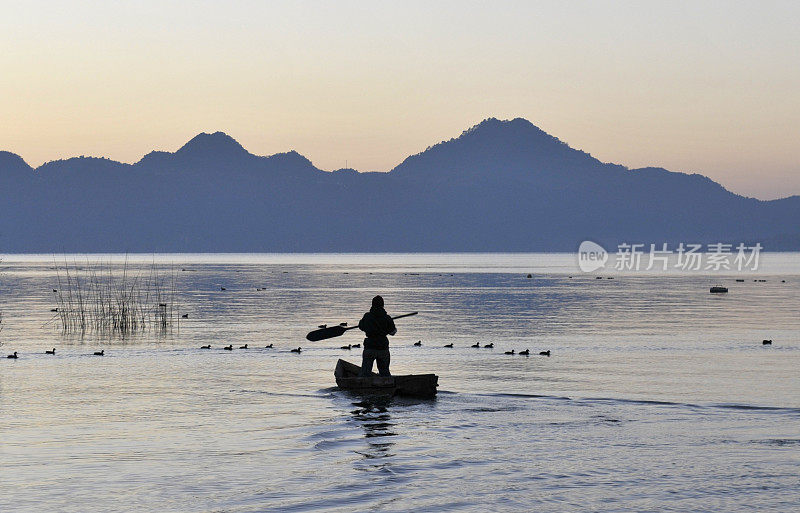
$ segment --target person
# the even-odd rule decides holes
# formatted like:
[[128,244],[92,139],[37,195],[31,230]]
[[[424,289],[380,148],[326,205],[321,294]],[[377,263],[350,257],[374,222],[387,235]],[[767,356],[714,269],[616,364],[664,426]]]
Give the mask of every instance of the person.
[[393,320],[385,311],[383,298],[379,295],[373,298],[371,308],[362,318],[357,327],[366,334],[362,356],[361,376],[368,376],[372,373],[373,362],[377,361],[379,376],[391,376],[389,369],[390,361],[389,343],[387,335],[395,335],[397,331]]

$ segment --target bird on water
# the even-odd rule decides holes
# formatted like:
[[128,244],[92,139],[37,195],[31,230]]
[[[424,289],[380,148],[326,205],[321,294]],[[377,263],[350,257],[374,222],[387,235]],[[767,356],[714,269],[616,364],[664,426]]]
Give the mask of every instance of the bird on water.
[[199,347],[202,349],[211,349],[211,345],[206,345]]
[[225,350],[232,351],[233,349],[232,343],[231,345],[225,346],[223,349]]
[[104,356],[104,348],[103,350],[94,352],[93,354],[96,356]]
[[295,349],[291,349],[290,352],[297,353],[301,353],[301,347],[299,347]]
[[46,349],[45,354],[47,354],[55,355],[55,348],[51,349],[53,350],[47,350]]
[[443,346],[446,348],[453,348],[454,346],[454,344],[452,343],[450,343]]
[[18,357],[18,355],[16,351],[14,353],[7,356],[8,359],[17,359]]

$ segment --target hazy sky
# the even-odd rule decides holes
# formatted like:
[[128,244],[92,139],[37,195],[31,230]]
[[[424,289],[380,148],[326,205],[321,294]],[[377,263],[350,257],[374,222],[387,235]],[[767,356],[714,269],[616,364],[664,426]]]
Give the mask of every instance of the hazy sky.
[[0,148],[20,154],[31,164],[84,153],[133,163],[152,149],[175,150],[198,132],[224,130],[257,155],[296,149],[325,170],[349,166],[364,171],[385,171],[431,144],[454,136],[487,117],[524,117],[546,131],[600,159],[635,167],[650,165],[706,174],[736,192],[768,199],[800,192],[800,2],[465,2],[303,2],[231,1],[43,2],[0,2]]

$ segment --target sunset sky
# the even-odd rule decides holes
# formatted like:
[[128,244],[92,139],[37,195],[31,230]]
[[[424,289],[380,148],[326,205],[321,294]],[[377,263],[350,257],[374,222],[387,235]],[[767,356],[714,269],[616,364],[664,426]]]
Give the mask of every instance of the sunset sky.
[[0,149],[18,153],[32,165],[75,155],[96,155],[133,163],[153,149],[174,151],[199,131],[225,131],[257,155],[296,149],[320,168],[332,170],[348,165],[362,171],[385,171],[427,146],[455,136],[487,117],[524,117],[546,131],[600,159],[633,167],[652,165],[708,175],[735,192],[766,199],[800,193],[800,2],[409,2],[269,2],[257,1],[21,2],[0,0]]

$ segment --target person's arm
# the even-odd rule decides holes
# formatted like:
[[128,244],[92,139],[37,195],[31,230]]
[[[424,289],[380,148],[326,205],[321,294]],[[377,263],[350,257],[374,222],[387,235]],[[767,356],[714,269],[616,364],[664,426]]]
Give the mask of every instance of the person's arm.
[[393,336],[397,333],[397,330],[393,320],[390,316],[387,315],[387,326],[388,330],[387,334]]

